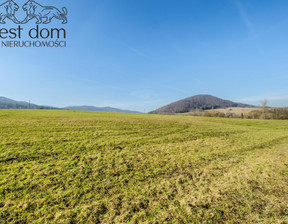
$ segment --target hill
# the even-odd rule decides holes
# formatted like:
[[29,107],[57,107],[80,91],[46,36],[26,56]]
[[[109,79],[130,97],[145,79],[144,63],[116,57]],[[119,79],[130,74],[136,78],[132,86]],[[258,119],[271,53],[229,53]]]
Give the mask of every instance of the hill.
[[1,97],[0,95],[0,109],[59,109],[55,107],[45,106],[33,104],[27,102],[21,101],[16,101],[5,97]]
[[85,111],[90,111],[107,112],[111,112],[128,113],[140,113],[142,112],[128,110],[124,110],[116,108],[110,107],[102,107],[86,106],[69,106],[62,109],[68,110],[72,110]]
[[140,113],[142,112],[128,110],[124,110],[116,108],[110,107],[104,107],[84,106],[70,106],[62,108],[60,108],[49,106],[45,106],[28,103],[29,102],[19,101],[14,100],[4,97],[0,97],[0,109],[54,109],[63,110],[61,109],[68,110],[88,111],[111,112],[128,113]]
[[187,98],[183,99],[160,108],[154,111],[150,112],[151,113],[159,114],[178,113],[186,113],[193,110],[201,110],[216,109],[220,108],[237,107],[255,107],[250,105],[239,103],[234,102],[209,95],[197,95]]

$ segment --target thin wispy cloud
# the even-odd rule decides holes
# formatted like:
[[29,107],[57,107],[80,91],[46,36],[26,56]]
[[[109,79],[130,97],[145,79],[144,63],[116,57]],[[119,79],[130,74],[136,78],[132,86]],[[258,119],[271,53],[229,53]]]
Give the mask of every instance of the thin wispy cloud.
[[274,25],[271,26],[266,29],[263,33],[264,34],[265,34],[269,33],[274,32],[278,29],[281,28],[283,29],[284,25],[286,30],[286,28],[288,23],[288,19],[286,19],[284,20],[279,22],[274,24]]
[[241,2],[241,0],[233,0],[238,10],[240,16],[248,30],[249,30],[250,36],[249,40],[254,39],[255,43],[255,45],[258,49],[259,55],[266,58],[267,56],[263,47],[261,43],[262,42],[259,36],[259,34],[255,28],[255,27],[248,15],[245,9],[245,8]]
[[130,50],[136,54],[136,55],[141,56],[147,58],[149,58],[149,56],[148,56],[141,51],[135,48],[134,48],[127,46],[129,50]]
[[257,32],[254,26],[246,12],[246,11],[243,6],[240,0],[234,0],[235,3],[238,9],[240,15],[243,21],[253,37],[255,38],[259,37],[258,36]]

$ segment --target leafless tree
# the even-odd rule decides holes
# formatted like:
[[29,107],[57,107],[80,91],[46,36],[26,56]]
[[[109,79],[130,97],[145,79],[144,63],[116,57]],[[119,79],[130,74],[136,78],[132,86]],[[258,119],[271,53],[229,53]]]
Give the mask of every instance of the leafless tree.
[[263,119],[266,119],[266,114],[268,101],[269,100],[265,99],[261,101],[262,112],[263,114]]

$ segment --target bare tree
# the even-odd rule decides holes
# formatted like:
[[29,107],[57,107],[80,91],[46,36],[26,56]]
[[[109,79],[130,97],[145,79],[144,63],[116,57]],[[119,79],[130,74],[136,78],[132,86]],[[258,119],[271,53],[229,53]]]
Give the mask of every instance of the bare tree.
[[262,115],[263,119],[266,119],[266,115],[267,109],[268,100],[266,99],[265,99],[261,101],[262,112],[263,116]]

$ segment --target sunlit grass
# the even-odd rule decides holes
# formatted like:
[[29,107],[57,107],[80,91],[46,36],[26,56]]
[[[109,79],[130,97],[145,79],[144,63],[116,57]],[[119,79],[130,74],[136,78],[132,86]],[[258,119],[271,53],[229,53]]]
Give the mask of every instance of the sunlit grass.
[[216,223],[288,223],[288,121],[271,121],[154,115],[132,114],[33,110],[0,110],[0,223]]

